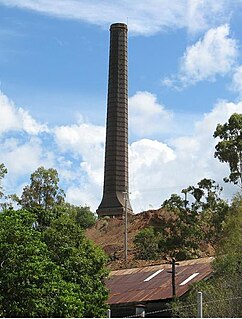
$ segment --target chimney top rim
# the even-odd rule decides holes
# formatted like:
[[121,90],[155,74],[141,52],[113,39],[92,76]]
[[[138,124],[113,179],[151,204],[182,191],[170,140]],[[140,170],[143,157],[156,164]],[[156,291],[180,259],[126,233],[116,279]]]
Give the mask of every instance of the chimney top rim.
[[110,30],[118,28],[119,29],[128,29],[127,24],[123,23],[114,23],[110,25]]

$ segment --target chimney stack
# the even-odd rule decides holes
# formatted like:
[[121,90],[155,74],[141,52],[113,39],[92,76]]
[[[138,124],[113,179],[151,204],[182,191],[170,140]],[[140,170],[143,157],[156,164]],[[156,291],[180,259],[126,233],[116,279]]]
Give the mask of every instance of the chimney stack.
[[132,213],[132,210],[129,199],[128,178],[128,69],[127,46],[127,25],[122,23],[116,23],[111,25],[110,30],[110,44],[109,67],[108,92],[107,111],[106,134],[105,159],[103,197],[97,211],[98,216],[122,216],[126,208],[128,213]]

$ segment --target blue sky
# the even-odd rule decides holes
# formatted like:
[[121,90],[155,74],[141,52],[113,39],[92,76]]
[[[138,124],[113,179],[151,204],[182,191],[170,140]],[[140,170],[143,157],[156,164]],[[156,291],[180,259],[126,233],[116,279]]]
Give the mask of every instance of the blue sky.
[[[6,193],[21,193],[22,187],[28,183],[30,174],[39,166],[54,167],[58,170],[63,188],[67,195],[67,200],[78,205],[90,205],[94,212],[102,198],[103,167],[109,44],[109,25],[115,22],[128,22],[129,34],[129,115],[130,181],[131,201],[135,212],[151,208],[157,208],[172,193],[179,193],[182,188],[195,184],[204,177],[211,178],[222,184],[223,177],[228,174],[228,167],[213,158],[215,141],[212,136],[218,122],[223,124],[233,112],[242,113],[242,57],[241,38],[242,0],[172,0],[127,1],[69,0],[0,0],[0,144],[1,148],[0,161],[6,165],[8,172],[4,182]],[[224,197],[229,199],[238,190],[234,185],[224,185]]]

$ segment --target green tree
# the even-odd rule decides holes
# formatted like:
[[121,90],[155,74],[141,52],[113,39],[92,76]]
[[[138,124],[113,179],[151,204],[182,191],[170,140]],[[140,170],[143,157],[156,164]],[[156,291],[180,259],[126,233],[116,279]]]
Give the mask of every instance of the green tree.
[[[175,194],[171,194],[170,198],[169,199],[164,201],[161,206],[163,208],[165,208],[170,211],[174,211],[178,212],[186,207],[187,203],[186,198],[184,202],[181,197],[179,195]],[[185,190],[182,191],[185,192]]]
[[214,246],[217,242],[221,235],[223,227],[224,221],[228,212],[229,207],[227,202],[220,198],[220,195],[222,191],[222,187],[213,180],[205,178],[197,183],[198,187],[189,186],[189,191],[193,196],[195,200],[191,205],[191,209],[199,213],[198,217],[198,221],[200,226],[203,233],[203,239]]
[[[183,259],[198,257],[201,253],[200,249],[201,243],[214,246],[220,237],[223,228],[223,224],[228,211],[228,204],[219,197],[222,189],[214,180],[204,178],[195,186],[191,186],[181,191],[185,196],[184,200],[178,195],[172,193],[171,197],[163,202],[162,207],[167,210],[167,217],[164,226],[159,227],[158,231],[160,232],[162,239],[159,246],[163,254],[173,257],[180,260]],[[192,196],[194,200],[188,200],[188,195]]]
[[0,198],[2,198],[4,194],[3,193],[3,188],[1,184],[1,182],[4,177],[7,173],[7,170],[3,163],[1,163],[0,166]]
[[135,236],[134,240],[134,244],[137,250],[137,257],[141,259],[148,260],[156,259],[159,253],[159,243],[160,239],[157,233],[153,227],[148,227],[143,229]]
[[65,198],[65,194],[63,190],[59,188],[59,179],[58,174],[56,170],[52,168],[46,169],[44,167],[40,167],[33,173],[32,173],[30,178],[31,182],[30,185],[24,187],[22,195],[20,201],[21,206],[26,209],[31,210],[36,209],[42,209],[45,211],[51,210],[58,205],[63,203]]
[[85,238],[83,228],[67,213],[52,221],[50,226],[40,232],[38,226],[36,229],[36,213],[23,210],[4,210],[0,215],[0,316],[7,317],[104,317],[107,307],[106,302],[108,294],[103,281],[107,274],[105,266],[107,259],[103,251]]
[[233,113],[226,124],[218,124],[215,131],[213,136],[216,138],[219,136],[220,140],[215,147],[216,150],[214,156],[218,158],[222,162],[228,163],[230,168],[230,174],[228,178],[224,178],[225,182],[232,182],[235,184],[239,184],[242,188],[242,114]]
[[91,317],[95,316],[100,317],[104,316],[107,308],[105,304],[108,294],[103,282],[107,274],[107,270],[104,267],[107,261],[107,258],[103,251],[98,247],[94,246],[90,241],[85,238],[83,230],[80,225],[73,220],[70,215],[64,214],[57,219],[52,221],[51,225],[43,233],[43,238],[49,249],[51,251],[52,261],[61,267],[64,280],[69,283],[75,282],[79,287],[82,292],[80,300],[83,304],[85,317]]
[[41,239],[41,234],[32,227],[35,221],[35,215],[24,210],[18,211],[11,210],[9,211],[5,210],[0,215],[0,259],[1,263],[0,280],[0,314],[4,317],[80,317],[84,316],[84,307],[80,297],[81,297],[80,287],[74,282],[66,282],[63,278],[60,267],[51,260],[49,251],[46,244]]
[[229,214],[226,216],[221,239],[216,251],[216,257],[213,264],[214,272],[214,276],[208,281],[193,285],[190,293],[184,301],[176,301],[173,305],[174,312],[173,315],[184,317],[196,317],[196,306],[192,306],[196,301],[198,291],[202,291],[204,296],[204,302],[203,307],[204,313],[204,317],[226,317],[231,318],[235,317],[239,318],[242,317],[242,261],[242,206],[242,197],[239,193],[233,200],[232,204],[229,210]]
[[58,217],[61,212],[61,208],[65,203],[65,194],[63,190],[59,187],[59,180],[58,173],[54,168],[46,169],[43,167],[39,167],[36,171],[32,173],[30,177],[31,181],[30,185],[25,186],[20,199],[18,197],[16,200],[22,207],[24,209],[34,212],[37,217],[36,223],[39,229],[40,230],[44,229],[49,226],[52,220]]
[[64,203],[61,205],[57,206],[56,210],[58,211],[58,215],[65,214],[69,215],[79,226],[85,229],[92,227],[95,223],[97,219],[93,213],[91,212],[90,207],[86,206],[82,207],[83,206],[76,206],[69,203]]
[[163,201],[162,207],[167,210],[167,216],[166,221],[158,230],[162,239],[159,244],[160,249],[165,256],[173,257],[178,260],[179,260],[197,257],[199,256],[199,245],[201,238],[201,233],[198,224],[198,215],[196,211],[190,210],[188,206],[189,202],[187,199],[187,194],[190,188],[184,190],[181,192],[185,193],[185,201],[179,195],[173,194],[171,195],[170,199]]

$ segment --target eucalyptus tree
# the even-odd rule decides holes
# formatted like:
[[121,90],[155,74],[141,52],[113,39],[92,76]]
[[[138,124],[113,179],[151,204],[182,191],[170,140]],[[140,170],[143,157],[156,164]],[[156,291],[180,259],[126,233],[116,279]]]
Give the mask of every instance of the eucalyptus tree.
[[46,211],[52,209],[57,205],[63,203],[65,198],[65,194],[63,190],[59,186],[59,179],[57,170],[53,168],[45,169],[43,166],[38,168],[35,172],[32,173],[30,178],[31,182],[30,185],[25,186],[21,197],[20,202],[21,206],[26,209],[41,208]]
[[7,170],[4,164],[2,162],[0,165],[0,198],[3,197],[4,193],[3,195],[3,191],[2,182],[1,184],[2,180],[7,173]]
[[224,182],[231,182],[235,184],[239,184],[242,189],[242,114],[234,113],[225,124],[218,124],[214,133],[214,138],[220,138],[220,140],[215,147],[216,150],[214,156],[218,158],[222,162],[228,163],[230,168],[230,172],[229,176],[224,178]]

